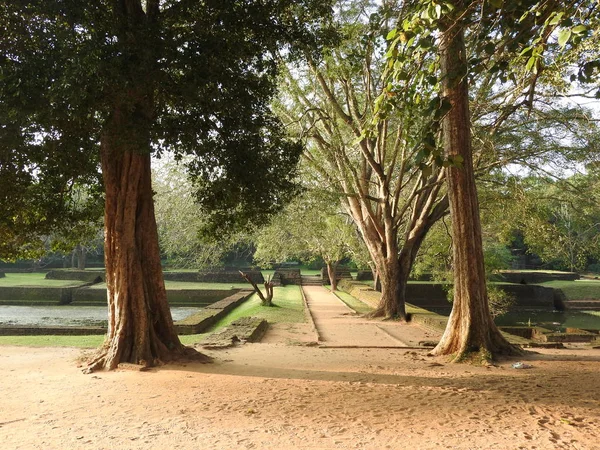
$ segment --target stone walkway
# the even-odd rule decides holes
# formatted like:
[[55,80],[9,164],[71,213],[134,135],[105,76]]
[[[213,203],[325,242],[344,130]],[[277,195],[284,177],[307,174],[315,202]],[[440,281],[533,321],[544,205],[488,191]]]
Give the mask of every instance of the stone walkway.
[[308,308],[315,324],[319,340],[322,346],[331,347],[399,348],[414,347],[420,347],[429,342],[439,339],[439,335],[416,324],[409,324],[392,321],[370,320],[360,317],[334,294],[322,286],[303,286]]

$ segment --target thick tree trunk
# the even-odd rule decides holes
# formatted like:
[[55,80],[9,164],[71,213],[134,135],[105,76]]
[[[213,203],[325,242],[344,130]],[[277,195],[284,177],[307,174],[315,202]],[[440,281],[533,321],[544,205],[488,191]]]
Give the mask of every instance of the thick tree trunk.
[[[472,165],[472,160],[466,53],[462,28],[457,20],[444,24],[441,35],[440,50],[441,77],[443,81],[443,97],[451,102],[452,108],[443,120],[443,139],[446,156],[452,159],[457,156],[462,157],[462,167],[451,167],[448,172],[448,191],[453,234],[454,286],[454,299],[453,308],[444,334],[438,345],[432,352],[438,355],[453,355],[453,360],[458,361],[473,357],[489,360],[500,354],[517,354],[521,350],[507,342],[495,325],[489,310],[486,286],[478,200]],[[456,18],[463,3],[456,0]]]
[[326,262],[326,265],[331,288],[332,291],[336,291],[338,282],[337,279],[337,272],[336,268],[337,264],[338,263]]
[[381,295],[379,304],[375,311],[369,314],[370,317],[385,317],[383,318],[406,320],[405,297],[406,280],[402,283],[403,278],[408,278],[408,274],[403,274],[399,261],[397,252],[392,252],[390,256],[382,259],[376,262],[381,286]]
[[137,152],[122,146],[122,138],[114,130],[124,131],[120,126],[103,135],[101,144],[102,170],[106,192],[105,209],[105,258],[109,316],[107,337],[95,360],[91,362],[88,371],[103,368],[111,370],[123,362],[151,366],[184,356],[202,360],[208,359],[181,344],[175,331],[166,295],[159,252],[157,230],[155,221],[149,152]]

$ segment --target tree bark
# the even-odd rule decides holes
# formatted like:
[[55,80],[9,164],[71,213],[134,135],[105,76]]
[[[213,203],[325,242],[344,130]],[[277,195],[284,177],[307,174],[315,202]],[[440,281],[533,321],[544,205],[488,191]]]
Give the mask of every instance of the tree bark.
[[122,362],[151,366],[185,356],[205,361],[209,359],[182,345],[175,330],[166,296],[159,251],[152,190],[149,145],[136,149],[124,134],[135,129],[118,111],[101,138],[101,162],[106,194],[105,205],[105,258],[109,316],[107,336],[103,345],[95,359],[89,365],[88,372],[102,368],[113,370]]
[[77,268],[80,270],[85,270],[86,266],[86,260],[87,252],[85,247],[80,245],[78,247],[78,259]]
[[252,285],[253,289],[260,299],[263,306],[273,306],[272,302],[274,291],[274,285],[270,277],[269,277],[264,281],[265,293],[264,295],[257,285],[245,272],[239,271],[242,278]]
[[332,291],[336,291],[338,282],[337,277],[337,272],[336,268],[337,264],[338,263],[326,262],[326,264],[328,275],[330,281],[331,289]]
[[[440,41],[440,60],[443,97],[451,103],[451,109],[442,121],[442,129],[444,149],[448,158],[462,157],[462,164],[449,168],[447,179],[453,235],[454,291],[453,306],[444,335],[432,353],[438,355],[452,355],[455,362],[475,357],[487,361],[501,354],[518,354],[521,350],[507,342],[495,325],[489,310],[485,275],[478,201],[472,162],[466,52],[462,27],[459,21],[448,20],[442,23]],[[455,17],[459,17],[462,1],[454,1]]]
[[402,268],[399,262],[397,245],[394,241],[387,244],[389,248],[387,254],[374,259],[377,269],[378,277],[381,287],[381,295],[379,305],[374,311],[369,314],[370,317],[382,317],[390,319],[395,319],[406,320],[405,293],[406,282],[402,283],[400,280],[405,277],[408,280],[408,273],[402,274]]

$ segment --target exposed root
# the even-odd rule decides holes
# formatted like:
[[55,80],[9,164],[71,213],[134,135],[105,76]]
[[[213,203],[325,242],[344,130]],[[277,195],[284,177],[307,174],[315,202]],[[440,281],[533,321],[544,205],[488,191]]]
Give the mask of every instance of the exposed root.
[[134,366],[141,371],[146,370],[152,367],[163,365],[165,363],[181,363],[185,362],[210,363],[214,360],[209,356],[204,354],[191,347],[182,346],[180,350],[167,353],[160,358],[149,361],[142,360],[137,362],[125,361],[121,361],[113,367],[107,367],[107,348],[101,348],[95,356],[89,361],[87,365],[82,371],[85,374],[89,374],[103,370],[113,370],[119,368],[131,368],[128,366]]

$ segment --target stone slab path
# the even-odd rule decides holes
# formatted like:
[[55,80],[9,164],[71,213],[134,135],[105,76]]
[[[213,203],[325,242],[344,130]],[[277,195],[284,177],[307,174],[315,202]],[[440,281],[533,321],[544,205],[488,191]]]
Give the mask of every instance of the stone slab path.
[[415,324],[409,324],[393,321],[371,320],[360,317],[334,294],[322,286],[303,286],[308,308],[313,319],[320,343],[324,346],[331,347],[360,347],[371,348],[422,347],[424,343],[438,340],[440,335]]

